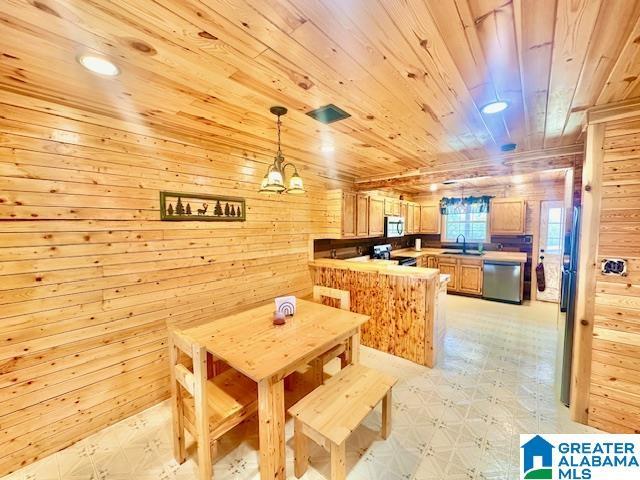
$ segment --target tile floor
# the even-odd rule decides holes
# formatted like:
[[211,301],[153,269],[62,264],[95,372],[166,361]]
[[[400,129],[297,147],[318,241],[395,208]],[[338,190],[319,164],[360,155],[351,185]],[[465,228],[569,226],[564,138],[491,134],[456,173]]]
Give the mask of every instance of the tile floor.
[[[427,480],[518,479],[519,433],[587,433],[595,430],[569,421],[567,409],[558,403],[554,386],[556,348],[555,305],[549,304],[515,306],[450,296],[448,300],[448,326],[445,348],[437,368],[428,369],[368,348],[363,348],[362,362],[397,376],[400,380],[394,390],[393,433],[386,443],[379,438],[380,413],[378,408],[354,434],[348,443],[348,479]],[[8,476],[6,480],[182,480],[196,478],[196,467],[191,459],[179,467],[171,457],[170,406],[165,402],[108,428],[60,452]],[[222,440],[214,474],[216,480],[258,479],[257,428],[255,420],[239,426]],[[318,446],[311,449],[311,467],[304,479],[329,478],[328,456]],[[293,479],[292,424],[287,422],[287,476]]]

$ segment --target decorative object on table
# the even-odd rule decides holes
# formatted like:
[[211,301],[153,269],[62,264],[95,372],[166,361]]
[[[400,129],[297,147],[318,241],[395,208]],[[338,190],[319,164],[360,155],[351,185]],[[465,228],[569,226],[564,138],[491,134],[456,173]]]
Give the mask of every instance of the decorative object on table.
[[273,324],[276,325],[282,325],[286,323],[286,317],[284,313],[277,311],[273,313]]
[[[270,112],[277,116],[277,137],[278,149],[274,158],[274,162],[267,168],[267,172],[262,180],[259,192],[268,194],[273,193],[304,194],[305,192],[302,178],[299,175],[296,166],[289,162],[285,163],[285,159],[281,150],[281,116],[286,114],[288,110],[284,107],[280,106],[274,106],[270,108]],[[289,165],[293,168],[294,172],[289,181],[289,188],[285,187],[285,170]]]
[[285,296],[283,297],[276,297],[275,300],[276,312],[280,312],[287,316],[294,316],[296,309],[296,296]]
[[[214,195],[166,192],[160,192],[160,206],[161,220],[166,221],[246,221],[246,215],[245,198],[218,196]],[[210,205],[216,205],[211,210]],[[224,212],[222,206],[224,204]]]

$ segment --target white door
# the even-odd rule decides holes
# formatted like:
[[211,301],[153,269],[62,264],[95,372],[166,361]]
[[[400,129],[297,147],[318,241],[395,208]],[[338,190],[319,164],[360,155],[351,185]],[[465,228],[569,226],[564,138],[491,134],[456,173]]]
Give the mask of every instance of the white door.
[[537,300],[553,302],[558,302],[560,293],[561,279],[562,253],[564,238],[564,205],[562,201],[543,201],[541,205],[540,228],[540,257],[544,265],[546,289],[543,292],[537,291]]

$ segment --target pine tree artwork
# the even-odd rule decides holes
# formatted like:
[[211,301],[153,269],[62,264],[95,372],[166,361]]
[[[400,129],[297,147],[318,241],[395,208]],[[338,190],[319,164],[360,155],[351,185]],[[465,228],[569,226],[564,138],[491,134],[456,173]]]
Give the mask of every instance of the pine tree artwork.
[[222,216],[223,214],[223,213],[220,201],[218,200],[216,203],[214,210],[214,215],[217,216]]
[[175,212],[176,215],[184,215],[185,213],[184,207],[182,203],[182,201],[180,197],[178,197]]
[[246,200],[242,198],[212,194],[178,193],[160,191],[160,206],[159,211],[161,220],[178,222],[182,221],[237,222],[246,222]]

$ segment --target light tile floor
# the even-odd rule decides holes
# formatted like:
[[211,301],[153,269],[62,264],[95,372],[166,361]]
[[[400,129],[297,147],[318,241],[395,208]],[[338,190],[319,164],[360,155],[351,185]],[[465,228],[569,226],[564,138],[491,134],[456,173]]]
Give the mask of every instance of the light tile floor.
[[[556,340],[556,306],[551,304],[514,306],[461,297],[448,298],[448,325],[445,348],[437,368],[428,369],[372,349],[363,348],[362,363],[397,376],[400,380],[394,390],[393,433],[386,442],[379,438],[380,412],[378,408],[353,435],[348,443],[348,479],[429,480],[518,479],[519,433],[588,433],[596,430],[570,422],[566,408],[556,400],[555,382]],[[6,480],[183,480],[196,478],[196,467],[192,458],[180,467],[172,458],[169,403],[164,402],[102,431],[58,453],[16,472]],[[214,473],[216,480],[258,479],[257,426],[255,420],[241,425],[222,440]],[[311,480],[329,478],[328,455],[315,445],[311,451],[311,468],[304,478]],[[293,478],[292,424],[287,422],[287,476]]]

